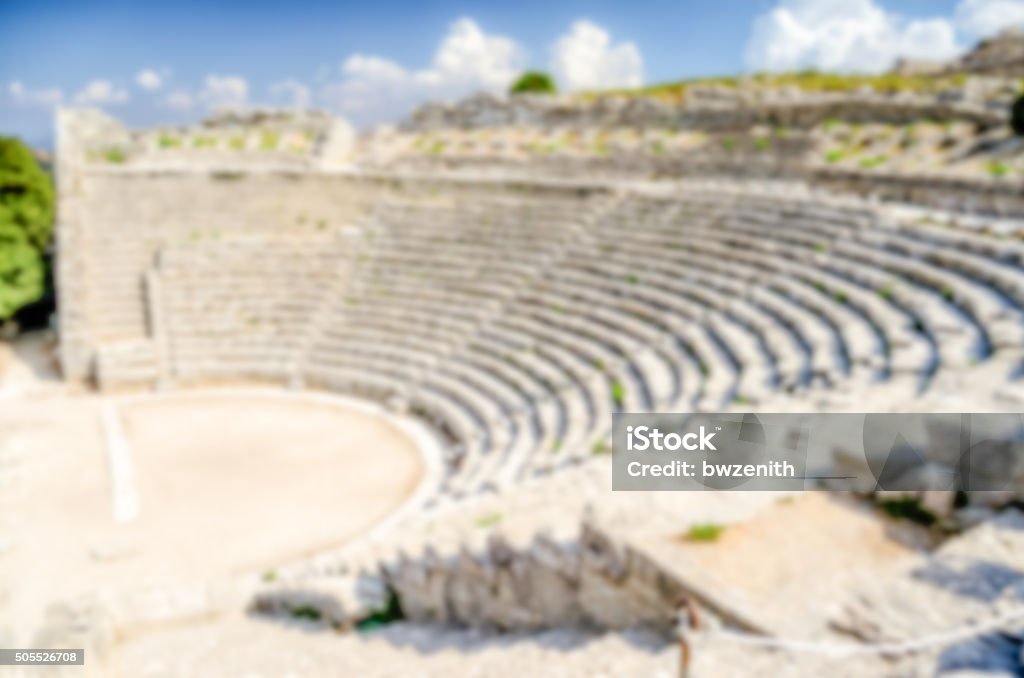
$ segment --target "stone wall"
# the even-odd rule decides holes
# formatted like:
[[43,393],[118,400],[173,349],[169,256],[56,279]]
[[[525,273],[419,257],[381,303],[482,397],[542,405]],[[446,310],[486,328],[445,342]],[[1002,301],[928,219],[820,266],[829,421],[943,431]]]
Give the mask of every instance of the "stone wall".
[[172,243],[244,233],[311,234],[338,228],[360,217],[388,181],[325,168],[284,165],[272,162],[219,162],[213,165],[95,162],[94,152],[104,148],[126,147],[132,136],[117,122],[93,111],[61,111],[58,116],[58,205],[56,278],[61,342],[60,355],[65,376],[74,380],[93,378],[97,350],[101,345],[143,342],[150,336],[144,276],[160,248]]
[[[65,111],[58,115],[58,205],[56,278],[61,342],[60,357],[65,377],[78,380],[96,379],[98,350],[111,345],[109,356],[139,355],[152,337],[146,274],[162,248],[180,243],[247,235],[320,238],[359,220],[384,193],[440,192],[456,200],[461,192],[477,190],[474,183],[416,176],[407,179],[390,172],[373,173],[314,165],[278,163],[271,160],[228,162],[222,157],[215,162],[174,160],[164,163],[128,159],[122,163],[96,162],[95,152],[131,144],[132,134],[117,122],[95,111]],[[493,189],[518,191],[532,182],[495,182]]]
[[499,533],[492,534],[481,554],[464,550],[453,557],[439,558],[429,552],[417,559],[404,558],[383,566],[384,581],[398,596],[404,613],[410,620],[496,628],[511,632],[582,625],[615,630],[645,625],[665,631],[671,630],[676,602],[685,594],[685,589],[641,554],[592,524],[583,523],[577,541],[561,542],[540,534],[524,547],[516,547]]
[[995,96],[990,90],[999,88],[997,82],[986,88],[974,83],[964,88],[937,95],[919,95],[907,92],[890,95],[872,92],[834,93],[803,92],[798,90],[770,90],[759,92],[728,88],[710,89],[702,93],[692,92],[682,101],[676,102],[647,97],[626,97],[606,96],[590,100],[548,96],[516,96],[505,99],[483,94],[453,104],[429,103],[416,110],[400,127],[405,130],[422,132],[441,129],[521,126],[546,128],[591,127],[670,127],[719,131],[747,129],[757,125],[803,129],[815,127],[830,119],[838,119],[854,123],[908,124],[925,119],[940,121],[966,121],[984,127],[998,127],[1006,124],[1008,110],[1003,96]]
[[983,41],[972,50],[955,62],[954,67],[967,72],[1007,77],[1024,77],[1024,30],[1011,28],[993,37]]

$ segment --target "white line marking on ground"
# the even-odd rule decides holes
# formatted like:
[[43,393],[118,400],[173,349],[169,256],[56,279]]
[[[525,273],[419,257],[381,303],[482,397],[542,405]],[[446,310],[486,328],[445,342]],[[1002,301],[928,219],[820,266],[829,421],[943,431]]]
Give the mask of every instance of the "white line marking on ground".
[[111,489],[112,509],[114,520],[119,523],[131,522],[138,518],[140,511],[140,505],[135,482],[131,450],[124,435],[116,403],[111,400],[104,400],[101,411],[101,418],[111,480]]

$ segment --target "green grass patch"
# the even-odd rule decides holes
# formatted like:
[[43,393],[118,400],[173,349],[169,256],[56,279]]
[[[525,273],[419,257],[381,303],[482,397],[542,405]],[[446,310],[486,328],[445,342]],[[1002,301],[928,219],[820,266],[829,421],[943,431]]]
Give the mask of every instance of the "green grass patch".
[[122,149],[114,147],[106,150],[103,155],[105,161],[112,164],[123,164],[126,160],[126,155]]
[[160,148],[168,149],[173,148],[177,148],[181,146],[181,140],[179,137],[163,134],[158,138],[158,144]]
[[[811,69],[779,73],[758,73],[747,76],[722,76],[695,78],[654,84],[639,88],[585,92],[578,96],[586,101],[608,96],[652,97],[667,100],[681,101],[685,99],[690,88],[697,86],[716,86],[736,89],[743,81],[764,88],[785,88],[792,87],[811,92],[851,92],[867,87],[876,91],[892,93],[898,92],[935,93],[961,86],[966,82],[966,74],[954,74],[943,76],[914,75],[893,73],[864,74],[826,73]],[[833,119],[833,124],[837,124],[839,120]]]
[[591,450],[593,455],[603,455],[608,453],[611,451],[609,445],[603,440],[598,440],[593,443]]
[[475,526],[479,528],[487,528],[492,527],[501,523],[503,519],[503,515],[499,512],[495,512],[478,517],[474,523]]
[[994,161],[987,164],[987,171],[989,175],[995,178],[1001,178],[1006,176],[1010,173],[1011,169],[1008,164],[1001,162]]
[[873,169],[884,165],[888,160],[887,156],[883,155],[878,155],[861,159],[859,163],[860,167],[864,169]]
[[725,531],[725,527],[719,524],[712,523],[693,524],[686,533],[686,541],[702,543],[709,543],[717,541]]
[[280,142],[280,138],[281,136],[279,132],[272,130],[266,130],[262,132],[260,139],[260,148],[263,150],[273,150],[277,148]]
[[833,149],[826,152],[825,157],[826,162],[830,164],[835,164],[842,161],[846,156],[846,151],[843,149]]
[[613,401],[617,407],[622,408],[625,396],[625,387],[618,381],[613,381],[611,385],[611,395]]

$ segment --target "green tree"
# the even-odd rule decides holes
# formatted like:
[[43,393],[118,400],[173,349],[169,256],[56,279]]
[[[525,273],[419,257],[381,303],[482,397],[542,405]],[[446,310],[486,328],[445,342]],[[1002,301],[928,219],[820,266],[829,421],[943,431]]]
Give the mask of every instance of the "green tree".
[[54,213],[54,192],[51,178],[38,164],[30,149],[21,142],[12,138],[0,137],[0,321],[8,319],[21,307],[40,298],[45,293],[45,268],[43,253],[51,238]]
[[558,91],[551,76],[546,73],[538,71],[528,71],[521,75],[510,88],[510,93],[515,94],[521,93],[544,94],[553,94]]
[[1024,92],[1015,101],[1011,110],[1011,125],[1016,135],[1024,136]]

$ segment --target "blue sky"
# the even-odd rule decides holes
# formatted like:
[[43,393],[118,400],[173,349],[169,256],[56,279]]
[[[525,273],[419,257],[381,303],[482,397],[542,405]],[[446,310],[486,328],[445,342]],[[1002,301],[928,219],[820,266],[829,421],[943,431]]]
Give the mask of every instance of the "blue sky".
[[426,99],[452,99],[480,89],[501,92],[516,73],[529,66],[553,71],[564,90],[629,85],[695,76],[815,66],[839,70],[882,70],[900,53],[945,59],[1005,24],[1024,25],[1024,0],[677,0],[673,2],[569,1],[464,2],[420,0],[408,2],[273,2],[266,0],[195,2],[7,0],[0,2],[0,134],[17,134],[39,145],[49,145],[55,105],[95,105],[134,125],[196,120],[213,107],[236,105],[311,105],[331,110],[364,126],[397,119]]

